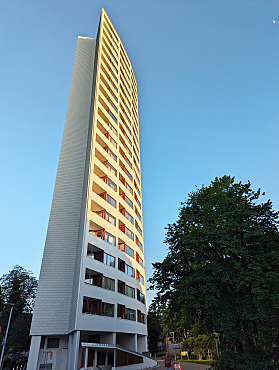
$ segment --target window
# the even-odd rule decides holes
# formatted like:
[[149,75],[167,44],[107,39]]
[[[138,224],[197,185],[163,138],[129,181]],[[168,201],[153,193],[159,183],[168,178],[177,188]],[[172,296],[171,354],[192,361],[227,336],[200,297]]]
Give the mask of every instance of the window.
[[110,203],[115,209],[116,207],[116,203],[115,199],[114,199],[109,195],[107,193],[107,195],[106,199],[108,203]]
[[143,267],[143,261],[140,257],[138,253],[136,253],[136,261],[141,265],[139,266]]
[[131,257],[134,258],[134,250],[128,246],[124,243],[120,243],[122,244],[119,244],[119,249],[126,253],[127,254]]
[[145,303],[145,297],[143,293],[141,293],[141,292],[138,288],[137,290],[137,300],[143,303],[144,305]]
[[139,282],[143,285],[144,285],[144,279],[142,275],[140,274],[138,270],[136,272],[136,277]]
[[102,314],[103,316],[114,317],[114,305],[109,303],[102,302]]
[[125,265],[125,273],[130,276],[133,277],[135,277],[135,273],[134,268],[133,268],[130,266],[126,264]]
[[133,204],[129,198],[127,197],[125,193],[124,193],[122,194],[121,195],[121,196],[132,209],[133,209]]
[[142,236],[142,231],[138,225],[136,225],[138,231],[141,236]]
[[110,90],[111,95],[113,96],[116,101],[117,103],[118,101],[118,100],[116,96],[112,90]]
[[86,268],[85,277],[85,283],[106,289],[114,291],[115,289],[115,282],[114,280],[104,276],[100,273],[96,271]]
[[115,122],[116,123],[117,123],[117,119],[116,118],[110,110],[109,113],[109,114]]
[[112,80],[110,80],[112,85],[116,90],[118,93],[118,90],[116,86]]
[[118,71],[113,62],[111,62],[111,64],[113,67],[116,73],[118,74]]
[[115,257],[112,256],[106,253],[104,253],[104,258],[103,263],[112,267],[115,267]]
[[124,224],[120,224],[119,227],[119,229],[123,232],[132,240],[134,240],[134,236],[133,232],[130,231]]
[[126,144],[125,143],[125,148],[128,152],[131,157],[132,157],[132,154],[130,150]]
[[125,154],[125,158],[124,156],[125,160],[130,167],[131,168],[132,168],[132,164],[131,163]]
[[138,217],[141,222],[142,220],[142,219],[137,209],[135,209],[135,212]]
[[87,257],[94,259],[103,263],[109,266],[114,267],[115,267],[115,257],[106,253],[100,248],[88,243],[87,253]]
[[117,156],[112,152],[110,148],[106,147],[105,149],[110,156],[117,162]]
[[105,289],[111,290],[114,291],[115,289],[115,282],[114,280],[107,277],[103,276],[103,283],[102,287]]
[[115,191],[117,191],[117,187],[115,183],[111,180],[108,178],[107,179],[107,184]]
[[135,313],[136,314],[135,310],[127,308],[126,309],[126,313],[127,317],[125,317],[129,320],[134,321],[136,320],[135,315],[136,317]]
[[112,125],[109,121],[108,124],[109,127],[116,136],[118,135],[117,131]]
[[115,168],[108,162],[107,161],[107,166],[110,171],[116,176],[117,176],[117,172]]
[[118,109],[117,108],[111,100],[109,100],[109,101],[111,105],[114,109],[117,113],[118,111]]
[[136,319],[136,311],[128,308],[123,305],[118,304],[118,318],[125,319],[133,321],[137,320]]
[[104,240],[111,244],[111,245],[115,246],[116,244],[116,240],[115,236],[112,235],[107,232],[105,232],[105,236]]
[[116,226],[116,218],[107,212],[106,213],[106,220],[115,226]]
[[135,298],[135,289],[127,285],[123,282],[119,280],[118,281],[118,292],[127,296],[132,297],[130,298]]
[[132,298],[135,298],[135,289],[127,285],[125,287],[125,295],[126,295]]
[[131,175],[127,169],[125,167],[124,170],[125,173],[132,182],[133,180],[133,179]]
[[117,78],[112,71],[113,70],[110,70],[111,74],[115,80],[117,83],[118,81],[118,79]]
[[118,65],[118,62],[112,52],[111,55],[113,58],[116,64]]
[[119,210],[121,211],[120,212],[133,224],[134,220],[132,216],[123,208]]
[[110,317],[114,317],[114,305],[109,303],[103,302],[101,300],[88,297],[83,297],[83,305],[82,312],[87,314],[98,315],[106,316]]
[[47,348],[59,348],[59,342],[60,338],[47,338]]
[[139,240],[137,238],[137,244],[141,251],[143,251],[143,247]]
[[138,316],[138,322],[143,323],[145,323],[145,315],[139,310],[137,310]]
[[135,277],[135,273],[134,268],[133,268],[125,263],[124,261],[119,258],[118,261],[118,269],[123,272],[132,277]]

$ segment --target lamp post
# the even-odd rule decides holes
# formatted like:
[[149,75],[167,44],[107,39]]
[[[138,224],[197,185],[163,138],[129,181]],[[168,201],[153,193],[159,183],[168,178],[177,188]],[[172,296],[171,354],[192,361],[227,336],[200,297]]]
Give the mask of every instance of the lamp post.
[[2,350],[0,362],[0,369],[2,370],[2,362],[4,354],[6,343],[8,333],[11,319],[13,309],[14,305],[15,304],[10,303],[6,303],[11,306],[10,311],[8,323],[4,339],[2,343]]

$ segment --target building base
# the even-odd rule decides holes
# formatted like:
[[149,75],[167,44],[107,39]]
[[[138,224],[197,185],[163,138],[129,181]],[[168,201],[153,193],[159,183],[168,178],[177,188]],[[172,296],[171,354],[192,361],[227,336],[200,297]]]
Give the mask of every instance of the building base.
[[28,362],[27,370],[77,370],[92,369],[96,368],[104,370],[119,369],[128,365],[133,365],[135,369],[143,369],[153,365],[145,366],[147,360],[151,360],[141,354],[147,351],[147,339],[145,335],[109,332],[76,331],[68,335],[54,336],[32,336]]

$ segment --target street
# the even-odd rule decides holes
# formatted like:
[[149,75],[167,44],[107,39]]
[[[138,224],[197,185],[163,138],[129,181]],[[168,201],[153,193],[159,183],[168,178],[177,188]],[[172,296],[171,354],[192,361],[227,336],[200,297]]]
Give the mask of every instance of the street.
[[[210,369],[210,366],[206,365],[196,364],[195,363],[181,362],[181,369],[184,370],[205,370]],[[157,360],[160,365],[161,363],[161,367],[160,368],[164,369],[164,361],[162,360]]]

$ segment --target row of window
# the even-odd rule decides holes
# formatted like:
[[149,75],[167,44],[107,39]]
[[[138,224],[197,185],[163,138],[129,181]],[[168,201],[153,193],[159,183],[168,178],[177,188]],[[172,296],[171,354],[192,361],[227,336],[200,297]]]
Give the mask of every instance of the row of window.
[[[115,208],[116,208],[116,203],[115,199],[110,196],[107,192],[102,192],[97,194],[109,203]],[[122,191],[122,193],[118,193],[126,203],[133,209],[134,209],[133,203],[132,202],[129,197],[128,198],[124,191],[120,189],[119,188],[119,192]],[[115,191],[117,191],[117,187],[115,183],[110,179],[106,176],[101,177],[101,179],[106,183]],[[117,173],[113,166],[107,161],[103,162],[106,166],[112,172],[117,176]],[[133,194],[132,188],[127,183],[123,177],[122,178],[122,183],[124,183],[126,188]],[[141,209],[141,204],[136,194],[134,194],[134,197],[140,209]],[[135,213],[139,214],[138,211]],[[140,219],[141,221],[141,217],[139,217]]]
[[[99,97],[99,100],[107,112],[117,125],[118,122],[116,117],[106,105],[101,97]],[[134,136],[133,138],[135,145],[133,148],[135,156],[133,158],[138,172],[140,172],[138,165],[139,164],[139,160],[137,155],[135,151],[135,148],[138,150]],[[125,121],[125,120],[121,114],[120,112],[120,117],[121,121],[124,125],[131,136],[132,136],[132,133]],[[129,143],[131,147],[132,145],[131,141],[126,133],[125,129],[119,124],[122,132]],[[128,152],[131,157],[133,155],[132,154],[131,150],[130,150],[122,139],[122,141],[121,141],[125,148]],[[111,100],[107,97],[108,101],[115,111],[117,112],[117,109]],[[112,142],[115,148],[117,148],[117,143],[113,140]],[[114,128],[114,133],[117,137],[117,132]],[[114,155],[114,159],[116,162],[116,155]],[[111,129],[112,124],[108,124]],[[128,165],[132,168],[131,164]],[[105,121],[105,117],[101,117],[104,119]],[[138,163],[136,161],[137,159]]]
[[[116,257],[113,256],[106,253],[100,248],[88,243],[87,253],[87,257],[97,260],[103,263],[112,267],[115,267],[115,263]],[[137,269],[135,275],[135,269],[131,266],[125,263],[122,259],[118,258],[118,269],[123,272],[132,277],[136,276],[137,280],[141,282],[142,285],[144,285],[144,278]],[[121,243],[118,248],[123,251],[133,258],[134,258],[134,251],[125,244]],[[136,253],[136,261],[141,265],[139,266],[144,267],[143,262],[138,253]]]
[[[96,214],[105,219],[109,222],[115,226],[116,226],[116,218],[104,210],[99,210],[101,211],[95,211]],[[116,208],[116,200],[110,196],[107,192],[103,192],[98,194],[99,196],[110,204],[115,208]],[[126,209],[119,203],[119,209],[120,213],[124,215],[133,225],[134,223],[134,219]],[[129,198],[127,197],[125,193],[121,193],[123,194],[120,194],[121,198],[133,209],[133,204]],[[135,224],[136,228],[141,236],[142,236],[142,231],[137,222]],[[139,213],[135,207],[135,212],[141,222],[141,217]],[[134,236],[128,232],[129,234],[130,235],[126,234],[133,240],[134,240]],[[121,226],[119,223],[119,228],[124,232],[126,233],[126,230],[122,230]],[[115,185],[114,182],[112,186]],[[121,222],[123,221],[118,221]]]
[[[104,209],[102,210],[93,212],[95,213],[102,218],[113,225],[114,226],[116,226],[116,218],[109,213]],[[120,219],[119,222],[119,229],[127,236],[133,241],[134,241],[134,234]],[[120,211],[133,225],[133,217],[124,209],[126,208],[121,208]],[[142,231],[137,222],[136,220],[135,223],[135,227],[141,237],[142,235]],[[114,201],[114,199],[108,196],[107,195],[108,202],[112,204],[112,201]],[[104,193],[101,194],[101,195],[102,199]]]
[[[114,70],[111,69],[107,61],[102,57],[101,59],[103,63],[101,66],[101,69],[105,74],[109,81],[111,79],[104,68],[104,64],[113,78],[113,79],[118,85],[119,81],[117,77],[118,72],[112,61],[111,64],[113,66]],[[121,95],[121,100],[125,107],[125,110],[121,104],[120,105],[122,112],[129,123],[133,128],[134,134],[138,142],[138,138],[139,134],[137,125],[134,122],[133,127],[131,120],[128,115],[127,116],[126,109],[129,114],[131,117],[131,112],[125,102],[125,100]],[[118,113],[118,109],[117,108],[111,100],[104,92],[102,89],[101,90],[104,94],[116,113]],[[123,79],[120,74],[120,81],[125,89],[126,90],[122,90],[124,95],[126,96],[126,95],[125,91],[129,94],[127,88]],[[108,90],[114,98],[117,103],[118,103],[118,99],[112,90],[105,84]],[[113,84],[114,88],[118,93],[118,89],[114,83]],[[101,80],[104,81],[102,74],[101,76]],[[115,116],[115,121],[117,124],[117,120]],[[131,136],[131,131],[129,128],[129,130]]]
[[[85,277],[85,283],[108,290],[115,291],[115,280],[105,276],[103,274],[93,270],[86,268]],[[124,282],[120,280],[118,280],[118,287],[117,291],[122,294],[130,297],[134,299],[135,299],[135,293],[136,289],[128,285]],[[137,300],[145,304],[145,297],[143,293],[138,289],[137,290]]]
[[[117,162],[117,157],[113,151],[107,146],[105,146],[103,147],[99,140],[100,145],[101,145],[106,152],[112,157],[115,162]],[[127,157],[126,158],[125,154],[122,154],[122,155],[127,163],[132,170],[133,168],[133,167],[131,163]],[[117,119],[109,109],[107,109],[108,114],[112,117],[115,122],[117,123]],[[126,139],[128,138],[126,133],[123,127],[120,124],[120,128],[123,134],[125,135]],[[130,150],[126,145],[125,148],[130,155],[131,155],[131,151]],[[131,181],[133,181],[131,174],[129,172],[128,176]],[[137,163],[136,165],[135,156],[134,159],[136,166],[138,173],[139,171],[139,169]],[[113,143],[114,147],[117,147],[117,145],[115,141],[113,139]],[[136,172],[135,172],[137,179],[137,180],[140,185],[140,182],[137,176]],[[100,102],[102,103],[103,101],[100,96]],[[126,125],[125,121],[121,122],[124,123]],[[130,145],[131,145],[131,141],[129,140]]]
[[[103,176],[99,178],[102,180],[111,188],[116,192],[117,192],[117,185],[107,176]],[[119,203],[119,210],[132,224],[134,223],[134,219]],[[120,178],[120,180],[122,183],[133,196],[133,191],[129,184],[127,183],[123,177],[122,175]],[[139,220],[142,222],[142,218],[136,207],[135,208],[135,212]],[[138,192],[140,192],[139,191],[135,183],[135,186]],[[132,203],[130,200],[129,201],[132,205]],[[129,199],[127,196],[125,197],[128,199]],[[104,218],[106,217],[101,216]],[[123,196],[122,197],[124,200]]]
[[[122,65],[123,69],[121,71],[125,80],[127,85],[132,92],[133,97],[132,101],[134,110],[136,110],[137,105],[136,103],[137,101],[136,96],[137,98],[137,94],[136,83],[133,74],[132,75],[132,80],[130,77],[130,70],[127,64],[128,63],[129,64],[128,60],[124,51],[124,49],[120,43],[121,47],[120,54],[120,64]],[[109,44],[111,45],[115,52],[118,58],[118,54],[114,47],[115,46],[118,51],[118,46],[115,40],[108,29],[106,27],[106,32],[104,32],[105,36],[106,37]],[[116,58],[113,54],[109,49],[107,42],[103,39],[105,44],[113,59],[116,64],[119,65],[119,64]],[[110,35],[111,39],[114,44],[114,46],[112,44],[109,39],[108,34]],[[135,122],[137,122],[136,115],[133,111]],[[127,79],[131,82],[132,89],[131,90],[130,84]],[[131,96],[128,92],[128,94],[131,99]]]
[[[104,302],[102,300],[84,296],[83,299],[83,303],[82,312],[88,314],[94,315],[98,315],[110,317],[114,317],[114,306],[116,305],[110,303]],[[145,315],[139,310],[137,310],[137,316],[136,314],[136,310],[131,309],[123,305],[119,304],[117,306],[117,317],[121,319],[125,319],[133,321],[137,321],[145,324]]]

